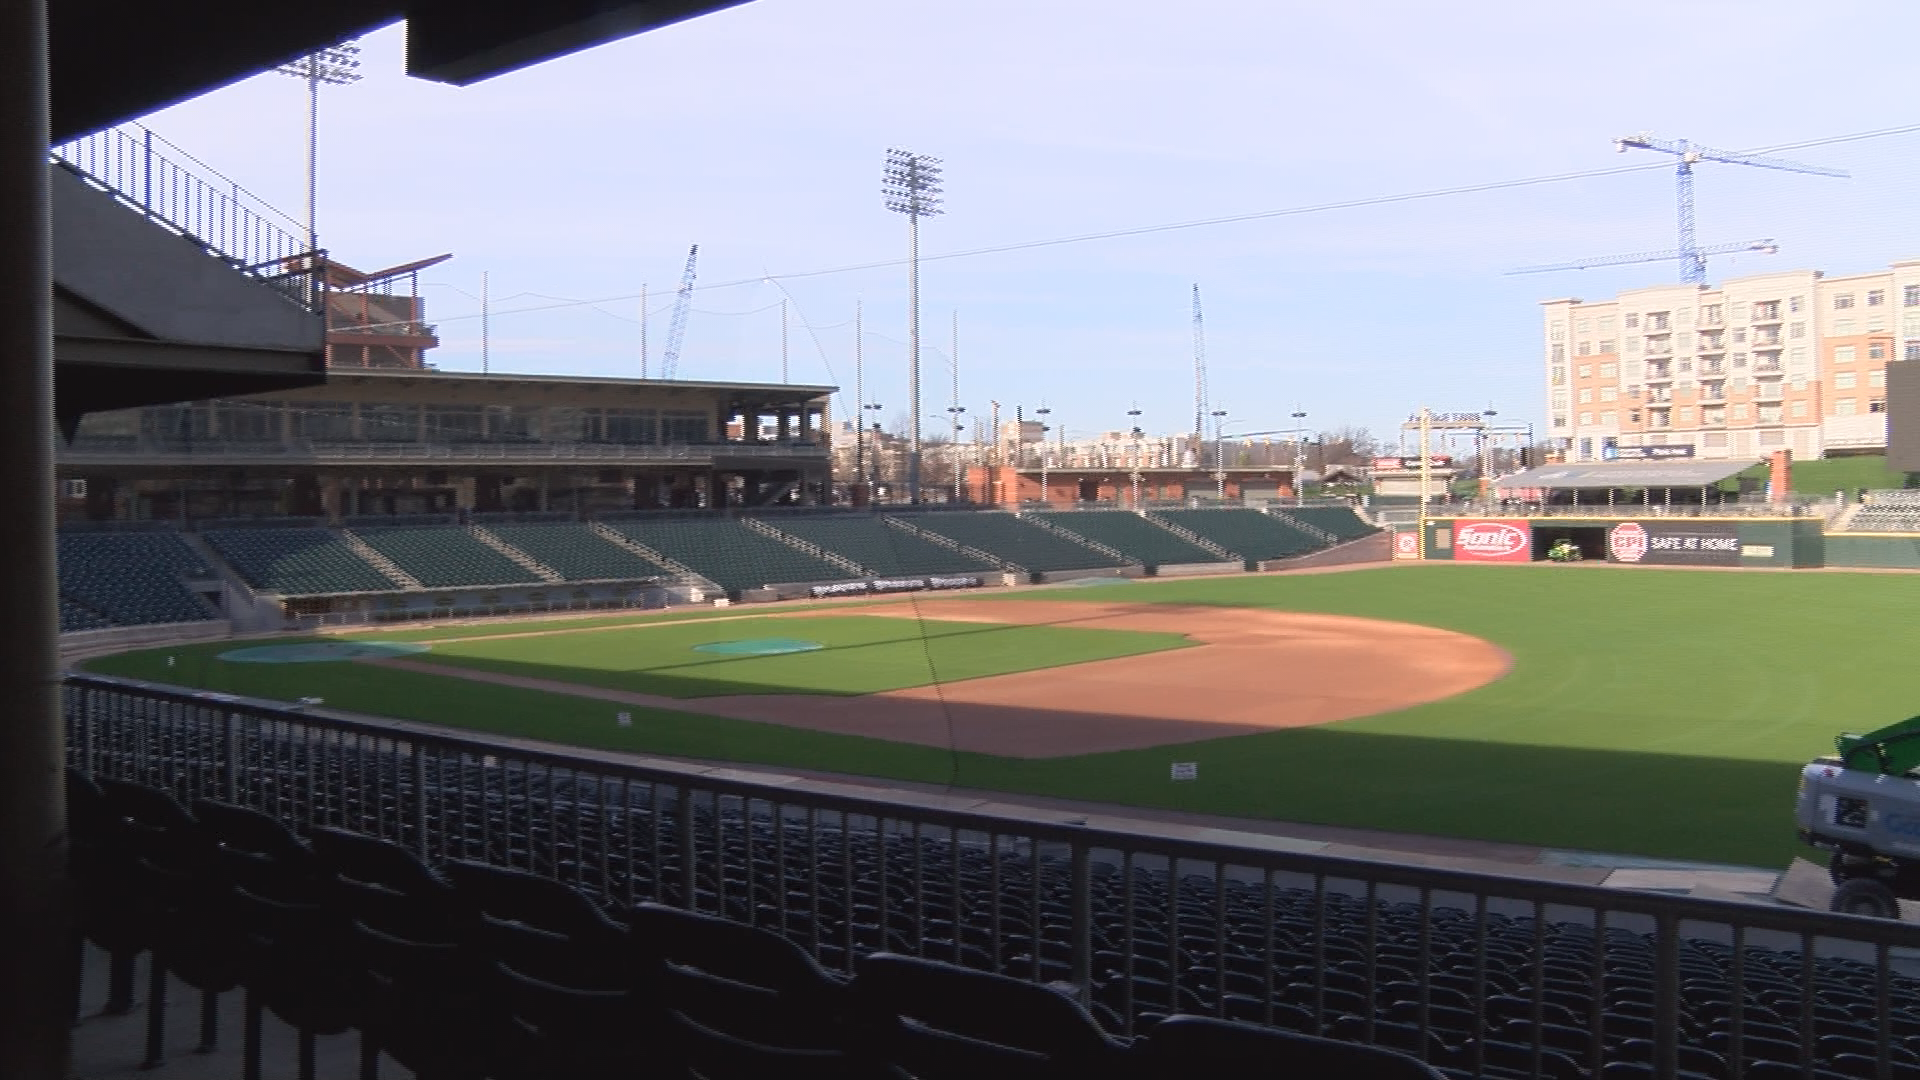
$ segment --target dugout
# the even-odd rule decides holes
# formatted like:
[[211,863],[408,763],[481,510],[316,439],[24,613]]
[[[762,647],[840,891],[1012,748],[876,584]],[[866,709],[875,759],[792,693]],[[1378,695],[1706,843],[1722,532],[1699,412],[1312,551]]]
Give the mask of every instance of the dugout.
[[1607,559],[1607,525],[1595,524],[1561,524],[1549,521],[1537,521],[1533,524],[1531,557],[1534,562],[1548,559],[1550,551],[1562,540],[1570,541],[1579,551],[1583,560],[1593,561]]

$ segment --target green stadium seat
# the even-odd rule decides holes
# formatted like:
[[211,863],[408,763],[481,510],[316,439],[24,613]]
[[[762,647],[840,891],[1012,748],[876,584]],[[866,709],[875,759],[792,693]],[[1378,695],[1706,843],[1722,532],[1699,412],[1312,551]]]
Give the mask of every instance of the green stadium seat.
[[283,528],[211,529],[200,535],[254,588],[287,596],[299,596],[365,592],[393,592],[401,587],[363,559],[334,532],[322,527]]
[[1381,530],[1366,521],[1352,508],[1340,506],[1320,506],[1316,507],[1282,507],[1281,512],[1291,518],[1332,533],[1342,542],[1365,537]]
[[986,511],[982,512],[954,512],[912,515],[892,515],[920,529],[984,552],[1032,572],[1042,572],[1113,567],[1123,564],[1081,543],[1006,512]]
[[766,521],[769,525],[853,561],[877,575],[891,576],[981,573],[998,569],[995,565],[925,539],[903,529],[887,525],[878,515],[787,516]]
[[571,522],[543,523],[504,523],[485,526],[489,531],[571,582],[605,580],[633,580],[672,576],[669,571],[601,536],[585,525]]
[[62,629],[98,628],[102,625],[140,625],[208,620],[218,615],[181,582],[186,578],[210,578],[214,575],[197,553],[172,531],[157,530],[136,532],[61,531],[57,540]]
[[472,587],[539,583],[540,577],[497,550],[481,542],[467,529],[455,526],[356,529],[353,534],[428,588]]
[[1070,512],[1033,512],[1026,516],[1044,520],[1055,528],[1110,547],[1143,564],[1150,566],[1220,562],[1221,556],[1189,541],[1148,518],[1129,510]]
[[1187,530],[1230,551],[1245,560],[1254,561],[1288,557],[1307,553],[1327,546],[1321,540],[1278,517],[1253,509],[1228,508],[1224,509],[1190,509],[1153,511],[1152,516]]
[[732,518],[635,518],[607,520],[603,523],[640,544],[686,566],[728,591],[758,588],[774,585],[850,580],[862,576],[751,529]]

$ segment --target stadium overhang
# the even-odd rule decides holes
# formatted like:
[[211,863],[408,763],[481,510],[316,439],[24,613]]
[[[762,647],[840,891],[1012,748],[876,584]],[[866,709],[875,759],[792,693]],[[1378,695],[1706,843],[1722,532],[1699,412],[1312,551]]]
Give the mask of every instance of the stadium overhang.
[[1497,485],[1504,489],[1565,490],[1569,489],[1688,488],[1709,487],[1764,463],[1753,460],[1726,460],[1722,461],[1649,462],[1618,462],[1546,465],[1500,478]]

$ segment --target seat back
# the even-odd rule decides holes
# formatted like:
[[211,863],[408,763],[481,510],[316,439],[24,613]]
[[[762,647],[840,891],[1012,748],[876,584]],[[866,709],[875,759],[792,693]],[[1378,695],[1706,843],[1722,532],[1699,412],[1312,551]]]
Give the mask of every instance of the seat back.
[[835,1049],[843,1044],[842,1021],[846,1003],[844,984],[824,971],[803,949],[769,931],[646,902],[633,908],[629,918],[636,965],[655,979],[659,998],[695,1022],[733,1037],[766,1046],[791,1049]]
[[329,828],[314,829],[312,845],[324,900],[344,919],[355,919],[371,927],[411,940],[426,942],[451,942],[460,935],[451,887],[411,852],[391,841]]
[[1442,1074],[1410,1056],[1387,1049],[1197,1016],[1172,1016],[1163,1020],[1134,1042],[1134,1054],[1145,1076],[1287,1075],[1292,1076],[1364,1076],[1372,1080],[1441,1080]]
[[641,980],[632,961],[626,928],[610,919],[586,897],[566,885],[526,872],[455,860],[444,867],[469,947],[487,962],[496,962],[516,973],[573,989],[628,990]]

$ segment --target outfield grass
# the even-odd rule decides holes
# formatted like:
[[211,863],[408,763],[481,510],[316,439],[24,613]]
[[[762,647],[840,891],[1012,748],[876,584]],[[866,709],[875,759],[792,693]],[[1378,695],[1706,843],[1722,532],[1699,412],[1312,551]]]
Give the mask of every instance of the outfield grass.
[[[1828,573],[1726,573],[1592,567],[1477,567],[1448,565],[1289,576],[1237,577],[1009,593],[1023,599],[1192,603],[1359,615],[1454,629],[1493,641],[1515,657],[1508,677],[1466,695],[1378,717],[1158,749],[1047,760],[1000,759],[658,710],[627,730],[614,727],[606,704],[362,665],[326,664],[267,667],[209,662],[220,646],[157,650],[96,661],[95,670],[190,683],[217,680],[219,690],[285,699],[313,693],[342,708],[609,748],[800,767],[1131,804],[1775,867],[1797,853],[1790,811],[1798,767],[1844,730],[1867,730],[1920,712],[1920,666],[1913,665],[1920,576]],[[579,664],[588,639],[640,632],[463,641],[459,663],[527,657],[516,649],[480,657],[514,641],[550,645],[564,664]],[[815,620],[752,620],[670,630],[714,639],[790,635]],[[1314,671],[1290,671],[1282,654],[1263,676],[1277,687],[1314,684]],[[940,658],[969,638],[935,633],[928,640],[943,680],[961,677]],[[1172,761],[1198,762],[1198,782],[1169,782]],[[851,670],[829,693],[878,674]],[[632,676],[657,680],[673,673],[645,668]],[[161,665],[167,652],[182,658],[171,672]],[[823,655],[755,658],[755,664]]]

